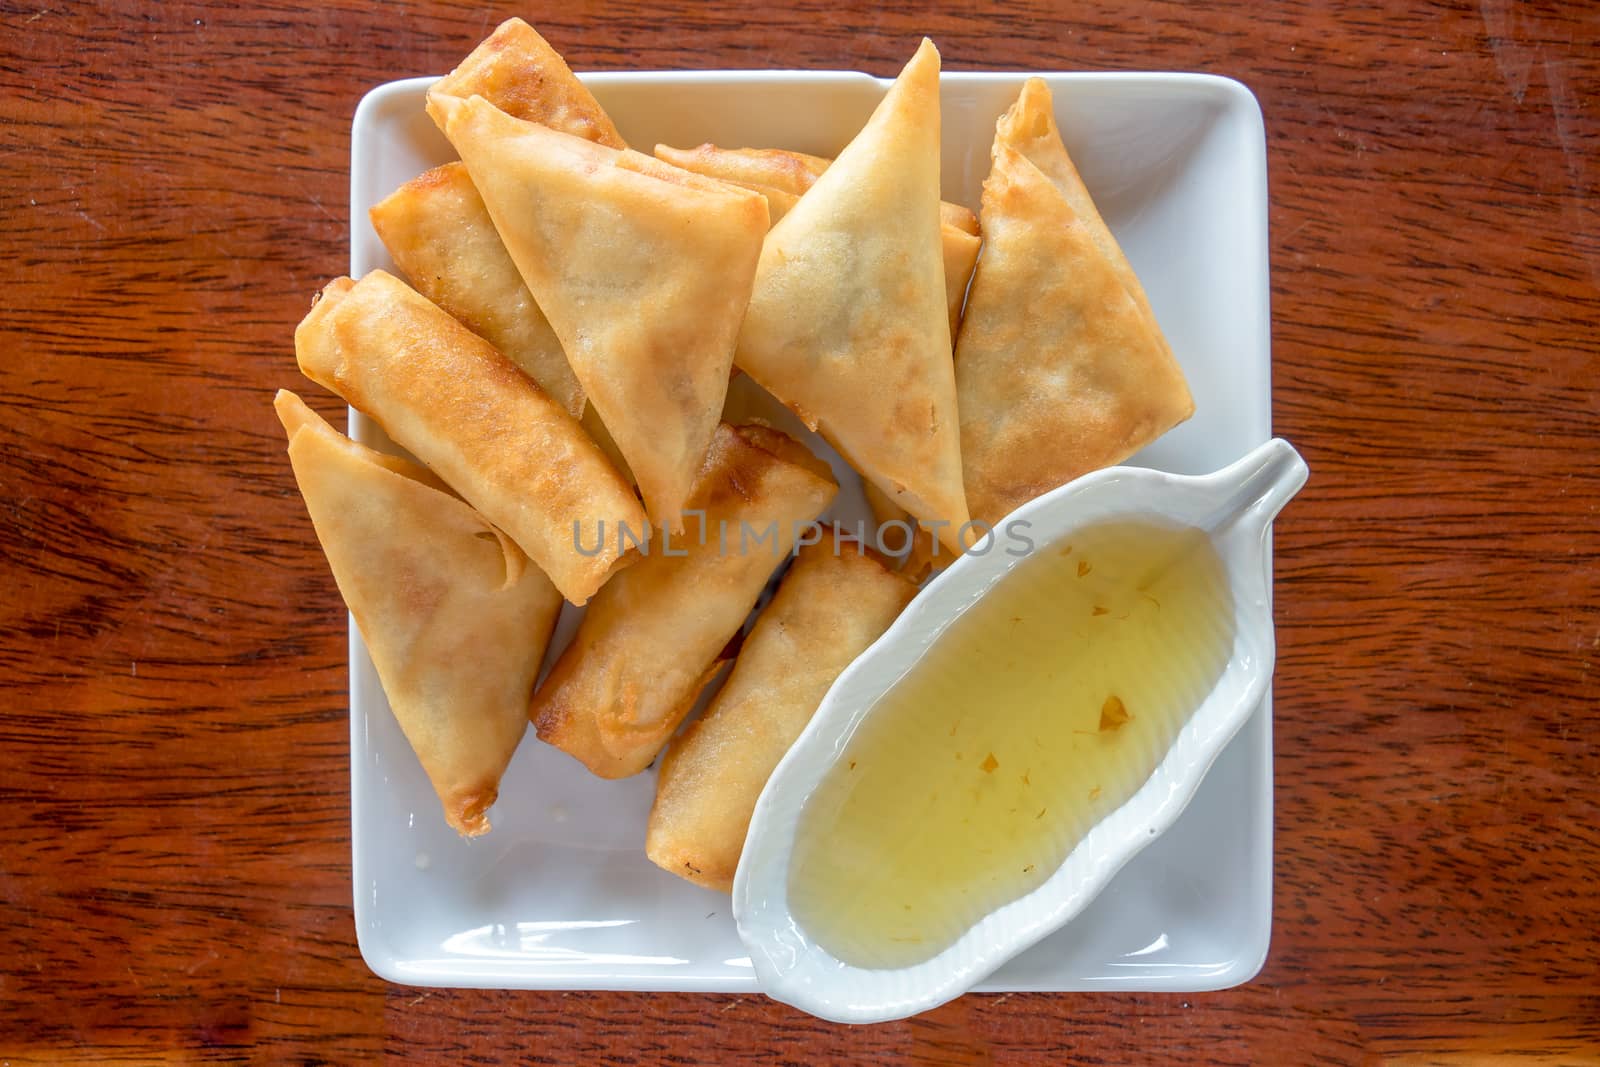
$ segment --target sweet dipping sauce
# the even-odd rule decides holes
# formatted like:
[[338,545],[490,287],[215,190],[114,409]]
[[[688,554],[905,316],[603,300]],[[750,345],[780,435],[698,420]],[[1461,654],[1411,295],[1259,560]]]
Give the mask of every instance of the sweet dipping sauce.
[[986,913],[1042,885],[1096,822],[1131,798],[1163,758],[1181,727],[1221,677],[1233,646],[1234,610],[1223,564],[1204,531],[1141,521],[1098,522],[1022,561],[938,637],[912,668],[877,700],[802,811],[788,885],[793,913],[811,939],[845,963],[863,967],[899,967],[927,960],[950,945]]

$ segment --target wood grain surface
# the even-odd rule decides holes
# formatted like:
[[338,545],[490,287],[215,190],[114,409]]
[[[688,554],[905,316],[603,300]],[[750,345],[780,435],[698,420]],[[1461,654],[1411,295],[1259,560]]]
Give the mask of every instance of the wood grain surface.
[[[0,1062],[355,1062],[384,1055],[455,1062],[987,1063],[991,1062],[1600,1063],[1600,207],[1600,6],[1427,3],[950,2],[911,12],[821,0],[754,7],[647,2],[491,4],[0,2],[0,939]],[[290,334],[316,288],[346,263],[349,119],[366,87],[400,76],[442,72],[508,14],[534,21],[579,69],[817,67],[892,73],[922,32],[942,45],[949,69],[1178,69],[1235,75],[1260,96],[1270,143],[1276,429],[1303,449],[1315,476],[1278,525],[1275,930],[1266,971],[1245,988],[1199,996],[975,995],[907,1022],[856,1030],[825,1024],[758,997],[425,991],[384,984],[359,959],[351,917],[344,613],[295,491],[268,397],[295,380]]]

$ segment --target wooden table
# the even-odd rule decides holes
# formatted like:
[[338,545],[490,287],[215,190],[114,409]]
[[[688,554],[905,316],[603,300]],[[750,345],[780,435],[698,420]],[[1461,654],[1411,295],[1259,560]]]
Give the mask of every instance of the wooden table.
[[[1600,7],[1485,0],[1480,4],[957,3],[909,16],[814,0],[753,10],[663,3],[464,4],[52,4],[0,4],[0,768],[0,1063],[87,1060],[321,1062],[431,1052],[444,1060],[614,1063],[723,1057],[743,1063],[1073,1061],[1481,1063],[1485,1057],[1595,1063],[1600,1057],[1600,409]],[[1270,141],[1276,428],[1304,450],[1315,475],[1278,526],[1277,867],[1273,952],[1248,987],[1198,996],[975,995],[908,1022],[859,1030],[823,1024],[759,997],[427,991],[383,984],[360,961],[351,924],[344,612],[311,535],[267,400],[295,380],[289,335],[314,290],[346,262],[349,117],[363,89],[384,79],[446,70],[500,19],[517,12],[542,28],[578,69],[791,66],[893,72],[924,31],[942,45],[949,69],[1194,69],[1238,76],[1261,97]]]

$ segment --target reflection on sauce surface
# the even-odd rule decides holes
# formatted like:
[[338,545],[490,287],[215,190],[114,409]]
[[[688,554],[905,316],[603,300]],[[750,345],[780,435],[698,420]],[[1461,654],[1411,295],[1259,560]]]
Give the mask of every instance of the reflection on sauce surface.
[[1222,562],[1203,531],[1141,522],[1096,523],[1022,561],[947,629],[868,714],[801,813],[789,888],[793,913],[810,938],[847,964],[897,968],[933,957],[989,911],[1038,887],[1096,822],[1128,800],[1149,777],[1186,721],[1223,673],[1233,644],[1233,607]]

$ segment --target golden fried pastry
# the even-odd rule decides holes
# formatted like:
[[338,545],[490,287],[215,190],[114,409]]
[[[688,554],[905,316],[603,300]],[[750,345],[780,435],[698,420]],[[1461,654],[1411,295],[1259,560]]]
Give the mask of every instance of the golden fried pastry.
[[573,639],[533,698],[529,712],[540,738],[567,751],[600,777],[617,778],[639,773],[648,766],[692,708],[702,688],[722,664],[728,643],[739,631],[772,573],[789,553],[804,527],[830,503],[837,489],[828,467],[792,438],[762,425],[732,426],[720,424],[688,502],[704,514],[680,538],[652,543],[644,559],[616,576],[591,602]]
[[940,524],[939,537],[956,550],[969,517],[961,478],[961,458],[939,219],[939,56],[926,40],[861,131],[766,238],[751,302],[739,338],[737,365],[827,439],[852,466],[918,519]]
[[485,813],[497,798],[500,779],[526,729],[526,704],[562,603],[559,592],[511,541],[425,469],[405,459],[382,454],[345,438],[291,392],[279,391],[274,404],[289,438],[289,454],[298,485],[341,593],[363,637],[394,714],[440,798],[447,822],[462,835],[475,836],[490,829]]
[[569,601],[582,605],[618,566],[629,562],[616,552],[583,553],[578,546],[595,542],[598,530],[626,522],[638,529],[646,518],[631,489],[570,414],[492,346],[393,276],[374,270],[357,283],[345,277],[330,283],[295,332],[296,354],[302,372],[378,422],[395,441],[419,458],[534,560]]
[[775,767],[809,721],[837,676],[885,631],[916,593],[916,587],[852,544],[826,537],[803,548],[744,642],[732,672],[704,715],[673,740],[663,758],[646,835],[646,853],[659,867],[709,888],[729,891],[757,799]]
[[[767,198],[772,225],[776,225],[833,161],[828,159],[780,149],[725,149],[708,143],[693,149],[679,149],[657,144],[654,155],[676,166],[762,193]],[[947,307],[952,338],[957,330],[963,301],[980,249],[979,220],[968,208],[941,201],[941,240],[943,245]]]
[[717,424],[732,364],[733,350],[767,225],[766,203],[759,195],[678,169],[632,151],[619,151],[509,117],[480,97],[461,100],[432,94],[433,99],[509,253],[561,342],[568,361],[639,485],[652,522],[682,533],[684,502]]
[[1031,78],[1015,105],[999,122],[981,206],[986,247],[974,278],[955,353],[965,484],[974,520],[994,525],[1020,505],[1087,472],[1118,463],[1191,415],[1194,406],[1182,373],[1165,342],[1140,285],[1079,180],[1054,125],[1048,88]]
[[418,291],[495,347],[575,417],[583,415],[586,398],[558,340],[506,250],[463,164],[457,161],[429,170],[401,187],[370,210],[371,222],[395,263]]
[[511,116],[615,148],[626,148],[612,121],[564,60],[538,32],[518,17],[503,22],[449,74],[431,86],[426,110],[443,131],[445,123],[435,96],[465,99],[478,95]]

